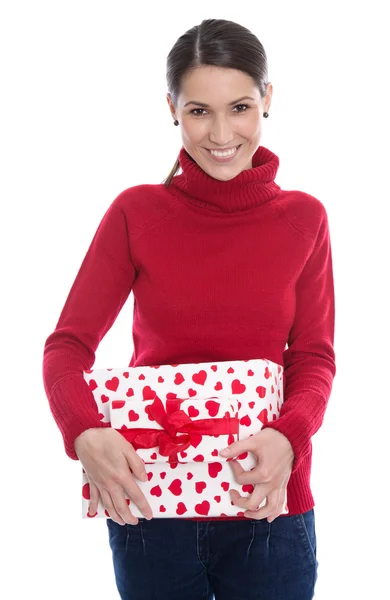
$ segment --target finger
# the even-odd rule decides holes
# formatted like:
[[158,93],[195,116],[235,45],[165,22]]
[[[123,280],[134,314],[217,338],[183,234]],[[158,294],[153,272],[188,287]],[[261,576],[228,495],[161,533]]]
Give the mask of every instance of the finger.
[[244,497],[239,494],[236,490],[231,490],[231,496],[234,503],[236,505],[250,511],[256,511],[265,499],[270,491],[271,491],[269,485],[265,484],[256,484],[252,493],[248,497]]
[[271,479],[265,477],[260,465],[256,465],[254,468],[247,472],[238,461],[233,460],[229,462],[232,469],[235,480],[242,485],[247,484],[265,484],[270,483]]
[[[124,495],[124,486],[121,485],[110,493],[113,504],[115,510],[124,521],[132,525],[138,524],[139,520],[136,516],[132,514],[129,504]],[[127,494],[129,497],[131,503],[133,500],[132,494]]]
[[132,445],[128,442],[123,451],[126,459],[130,467],[132,472],[139,480],[144,482],[148,481],[148,477],[145,468],[145,464],[141,457],[137,454]]
[[252,472],[250,471],[246,471],[242,466],[237,460],[230,460],[229,463],[233,471],[233,474],[237,482],[241,482],[240,480],[243,474],[248,474]]
[[100,493],[103,505],[108,514],[111,519],[120,524],[123,525],[127,523],[135,525],[138,523],[138,519],[132,515],[130,509],[128,509],[128,513],[125,521],[117,511],[114,505],[114,502],[108,490],[101,488]]
[[258,520],[270,517],[277,512],[278,501],[279,497],[279,489],[275,489],[267,494],[267,501],[265,506],[259,509],[254,511],[249,509],[244,515],[245,517]]
[[267,517],[268,522],[270,523],[279,516],[281,515],[284,510],[285,506],[285,489],[281,488],[278,491],[279,493],[276,497],[276,507],[274,511]]
[[278,495],[274,512],[267,517],[268,522],[270,523],[279,516],[286,510],[284,509],[288,510],[287,504],[286,499],[287,501],[287,485],[290,477],[290,473],[287,473],[283,480],[282,484],[275,490],[275,497],[278,491]]
[[130,474],[123,483],[123,488],[126,493],[129,497],[137,506],[142,514],[149,520],[153,518],[153,514],[152,509],[144,494],[134,480]]
[[247,439],[234,442],[227,447],[219,452],[220,455],[224,457],[231,457],[238,456],[243,453],[247,451],[251,451],[253,449],[254,445],[253,441],[252,441],[251,437],[247,438]]
[[[138,524],[138,518],[132,514],[129,504],[129,502],[133,501],[134,493],[131,488],[138,489],[138,487],[130,473],[127,477],[116,476],[115,480],[111,480],[107,485],[105,490],[109,496],[107,500],[110,504],[111,510],[114,510],[117,515],[125,522],[132,525]],[[131,484],[129,487],[127,478],[129,478]],[[125,492],[129,498],[126,500]],[[108,511],[111,515],[109,508]]]
[[230,490],[231,498],[234,505],[248,510],[257,510],[259,507],[261,503],[256,503],[252,500],[253,504],[249,504],[250,499],[251,495],[247,497],[243,496],[241,496],[237,490]]
[[98,488],[91,478],[87,477],[87,478],[89,482],[90,496],[90,500],[88,509],[88,513],[92,516],[96,514],[97,513],[98,503],[100,495],[99,489]]
[[[125,479],[123,487],[127,494],[135,503],[144,516],[149,520],[153,517],[153,512],[145,496],[136,483],[131,475]],[[132,470],[138,473],[138,479],[145,482],[149,480],[145,468],[145,464],[129,443],[129,448],[125,453],[126,458]],[[141,477],[142,472],[145,472],[145,477]]]

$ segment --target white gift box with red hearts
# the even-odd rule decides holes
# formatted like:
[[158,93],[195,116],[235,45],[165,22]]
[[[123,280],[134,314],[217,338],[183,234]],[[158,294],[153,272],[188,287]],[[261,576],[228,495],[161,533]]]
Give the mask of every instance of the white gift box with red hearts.
[[[266,422],[278,418],[283,400],[283,366],[266,359],[244,360],[117,368],[95,369],[84,372],[84,377],[94,396],[102,422],[108,422],[128,440],[145,463],[148,481],[135,481],[146,497],[152,509],[154,518],[226,517],[243,515],[244,509],[233,504],[228,490],[235,489],[245,498],[253,492],[253,485],[241,485],[235,479],[228,460],[218,453],[236,440],[243,440],[259,432]],[[82,468],[82,518],[109,517],[100,497],[96,514],[89,515],[89,484],[86,472]],[[252,452],[245,452],[234,459],[248,472],[258,463]],[[144,516],[133,501],[124,493],[132,514],[138,517]],[[286,497],[284,514],[288,513]]]

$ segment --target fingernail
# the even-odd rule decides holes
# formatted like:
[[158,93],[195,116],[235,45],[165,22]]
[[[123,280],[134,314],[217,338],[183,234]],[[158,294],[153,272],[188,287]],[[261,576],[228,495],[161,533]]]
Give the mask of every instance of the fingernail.
[[145,470],[141,475],[140,478],[141,479],[144,481],[147,481],[148,480],[148,476]]
[[220,455],[225,456],[227,456],[229,452],[227,449],[222,449],[224,450],[220,451]]

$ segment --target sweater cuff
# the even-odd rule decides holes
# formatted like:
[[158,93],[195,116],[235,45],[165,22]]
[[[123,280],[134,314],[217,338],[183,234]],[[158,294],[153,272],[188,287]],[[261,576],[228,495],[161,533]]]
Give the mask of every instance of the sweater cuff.
[[264,424],[263,429],[268,428],[272,428],[283,434],[289,441],[292,447],[294,454],[294,459],[292,473],[296,472],[304,459],[311,451],[311,438],[316,432],[322,424],[327,404],[321,396],[312,392],[306,392],[292,396],[284,402],[281,409],[279,418]]
[[108,422],[102,422],[103,415],[99,414],[97,406],[92,393],[82,375],[75,375],[63,379],[54,387],[49,397],[49,402],[52,414],[62,435],[66,454],[73,460],[79,460],[74,448],[74,441],[82,432],[90,428],[109,427],[112,425]]

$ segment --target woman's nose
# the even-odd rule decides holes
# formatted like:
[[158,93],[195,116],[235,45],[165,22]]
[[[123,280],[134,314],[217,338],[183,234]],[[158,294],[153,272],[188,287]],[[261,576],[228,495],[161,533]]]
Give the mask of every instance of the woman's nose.
[[233,140],[233,135],[231,125],[228,119],[224,118],[217,118],[213,120],[210,131],[209,136],[211,142],[219,146],[226,146]]

